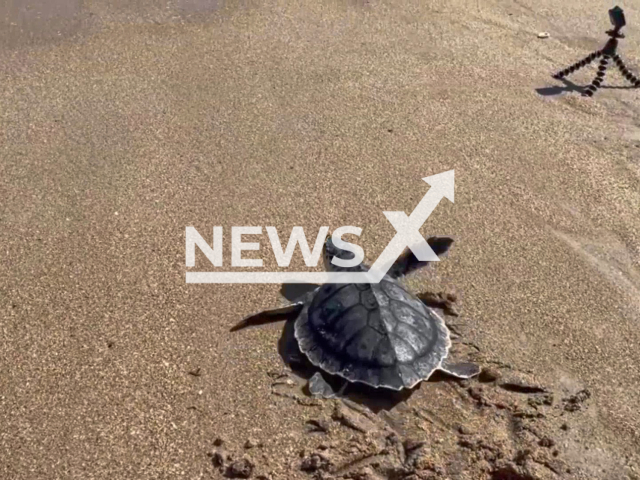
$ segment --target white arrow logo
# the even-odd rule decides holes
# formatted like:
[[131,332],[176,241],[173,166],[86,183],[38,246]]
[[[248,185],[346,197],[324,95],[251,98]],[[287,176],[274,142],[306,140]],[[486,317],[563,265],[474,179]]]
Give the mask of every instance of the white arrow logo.
[[440,174],[422,178],[431,187],[410,215],[400,211],[385,211],[384,214],[396,230],[396,234],[375,262],[368,272],[187,272],[187,283],[310,283],[318,284],[331,283],[378,283],[382,280],[393,264],[408,246],[419,261],[439,261],[438,256],[433,251],[419,231],[430,215],[435,209],[443,197],[454,203],[454,169]]
[[454,169],[443,173],[423,178],[431,187],[413,211],[409,217],[402,211],[383,212],[395,229],[397,233],[378,258],[369,271],[379,280],[373,283],[378,283],[390,269],[393,264],[402,253],[406,247],[410,248],[419,261],[440,261],[437,256],[420,233],[419,230],[444,196],[454,203]]

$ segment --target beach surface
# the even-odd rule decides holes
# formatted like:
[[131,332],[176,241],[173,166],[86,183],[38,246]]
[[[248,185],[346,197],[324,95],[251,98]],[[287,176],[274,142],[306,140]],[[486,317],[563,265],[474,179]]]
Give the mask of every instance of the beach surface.
[[[29,0],[0,5],[0,478],[17,480],[261,478],[277,479],[640,479],[640,94],[611,66],[601,90],[591,99],[579,95],[597,72],[597,62],[560,82],[550,76],[605,45],[610,3],[592,0],[300,1],[288,2]],[[372,262],[396,233],[383,211],[412,211],[430,187],[421,178],[455,169],[455,203],[444,198],[421,229],[424,236],[447,235],[456,239],[448,257],[406,280],[412,291],[455,292],[459,315],[445,318],[455,331],[453,353],[457,360],[478,362],[486,372],[469,382],[436,377],[401,399],[353,392],[347,401],[312,399],[303,388],[306,376],[290,370],[278,353],[283,323],[230,333],[229,329],[245,316],[284,303],[280,285],[186,284],[185,272],[215,269],[198,250],[194,269],[185,267],[185,228],[192,225],[210,243],[214,225],[224,227],[224,266],[230,268],[231,226],[276,226],[284,247],[293,226],[302,226],[311,244],[321,227],[357,226],[364,230],[357,240]],[[640,65],[640,13],[629,3],[619,53],[637,76]],[[243,252],[246,258],[264,258],[264,270],[278,268],[264,229],[259,252]],[[309,270],[297,249],[290,270]]]

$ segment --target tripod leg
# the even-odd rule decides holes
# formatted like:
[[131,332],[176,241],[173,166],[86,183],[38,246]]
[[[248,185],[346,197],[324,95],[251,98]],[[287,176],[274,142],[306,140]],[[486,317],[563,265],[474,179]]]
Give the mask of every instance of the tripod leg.
[[604,53],[600,50],[590,54],[590,55],[559,72],[553,75],[553,78],[560,79],[589,64],[599,57]]
[[624,77],[636,87],[640,87],[640,79],[634,76],[627,68],[623,61],[618,54],[614,54],[612,57],[615,64],[621,72]]
[[603,58],[601,59],[595,79],[592,82],[585,90],[582,95],[591,97],[601,85],[601,83],[604,78],[607,67],[608,62],[610,58],[610,55],[603,55]]

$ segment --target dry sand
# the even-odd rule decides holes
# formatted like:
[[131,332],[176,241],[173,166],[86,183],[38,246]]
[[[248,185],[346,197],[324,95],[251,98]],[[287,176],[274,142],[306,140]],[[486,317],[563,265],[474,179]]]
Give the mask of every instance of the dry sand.
[[[402,478],[499,479],[555,478],[640,479],[640,92],[632,89],[604,89],[586,100],[549,76],[604,45],[610,2],[507,0],[263,2],[36,0],[3,2],[0,15],[0,479],[130,479],[217,478],[232,473],[222,449],[236,460],[246,454],[255,467],[251,478]],[[435,270],[416,275],[409,284],[417,289],[454,290],[459,297],[457,354],[498,370],[502,379],[488,383],[442,380],[425,383],[408,399],[375,415],[331,401],[312,401],[298,391],[298,377],[287,374],[277,349],[282,323],[230,334],[228,329],[245,315],[281,303],[278,285],[186,285],[184,230],[192,224],[204,235],[215,225],[273,225],[286,235],[295,224],[315,233],[320,226],[362,226],[361,242],[370,260],[377,257],[394,233],[382,210],[412,210],[428,188],[420,178],[455,168],[456,202],[442,201],[421,232],[456,237],[453,251]],[[629,3],[621,53],[636,73],[640,65],[640,14]],[[513,377],[547,391],[523,393],[501,384]],[[578,85],[587,84],[596,72],[595,65],[569,78]],[[329,433],[308,433],[308,419],[319,419]],[[605,83],[627,85],[613,68]],[[291,266],[305,268],[299,252]],[[244,449],[247,438],[260,446]],[[420,449],[406,441],[426,441]],[[210,268],[200,255],[200,269]]]

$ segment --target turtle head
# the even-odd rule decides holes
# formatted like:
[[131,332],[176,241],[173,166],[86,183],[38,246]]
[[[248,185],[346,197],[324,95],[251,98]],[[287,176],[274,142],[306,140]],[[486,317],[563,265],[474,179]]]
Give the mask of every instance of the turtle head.
[[324,244],[323,251],[323,255],[324,263],[326,271],[335,271],[342,270],[341,268],[331,263],[334,256],[345,260],[352,260],[355,256],[354,252],[347,250],[342,249],[338,247],[333,243],[331,234],[329,234],[326,239]]

